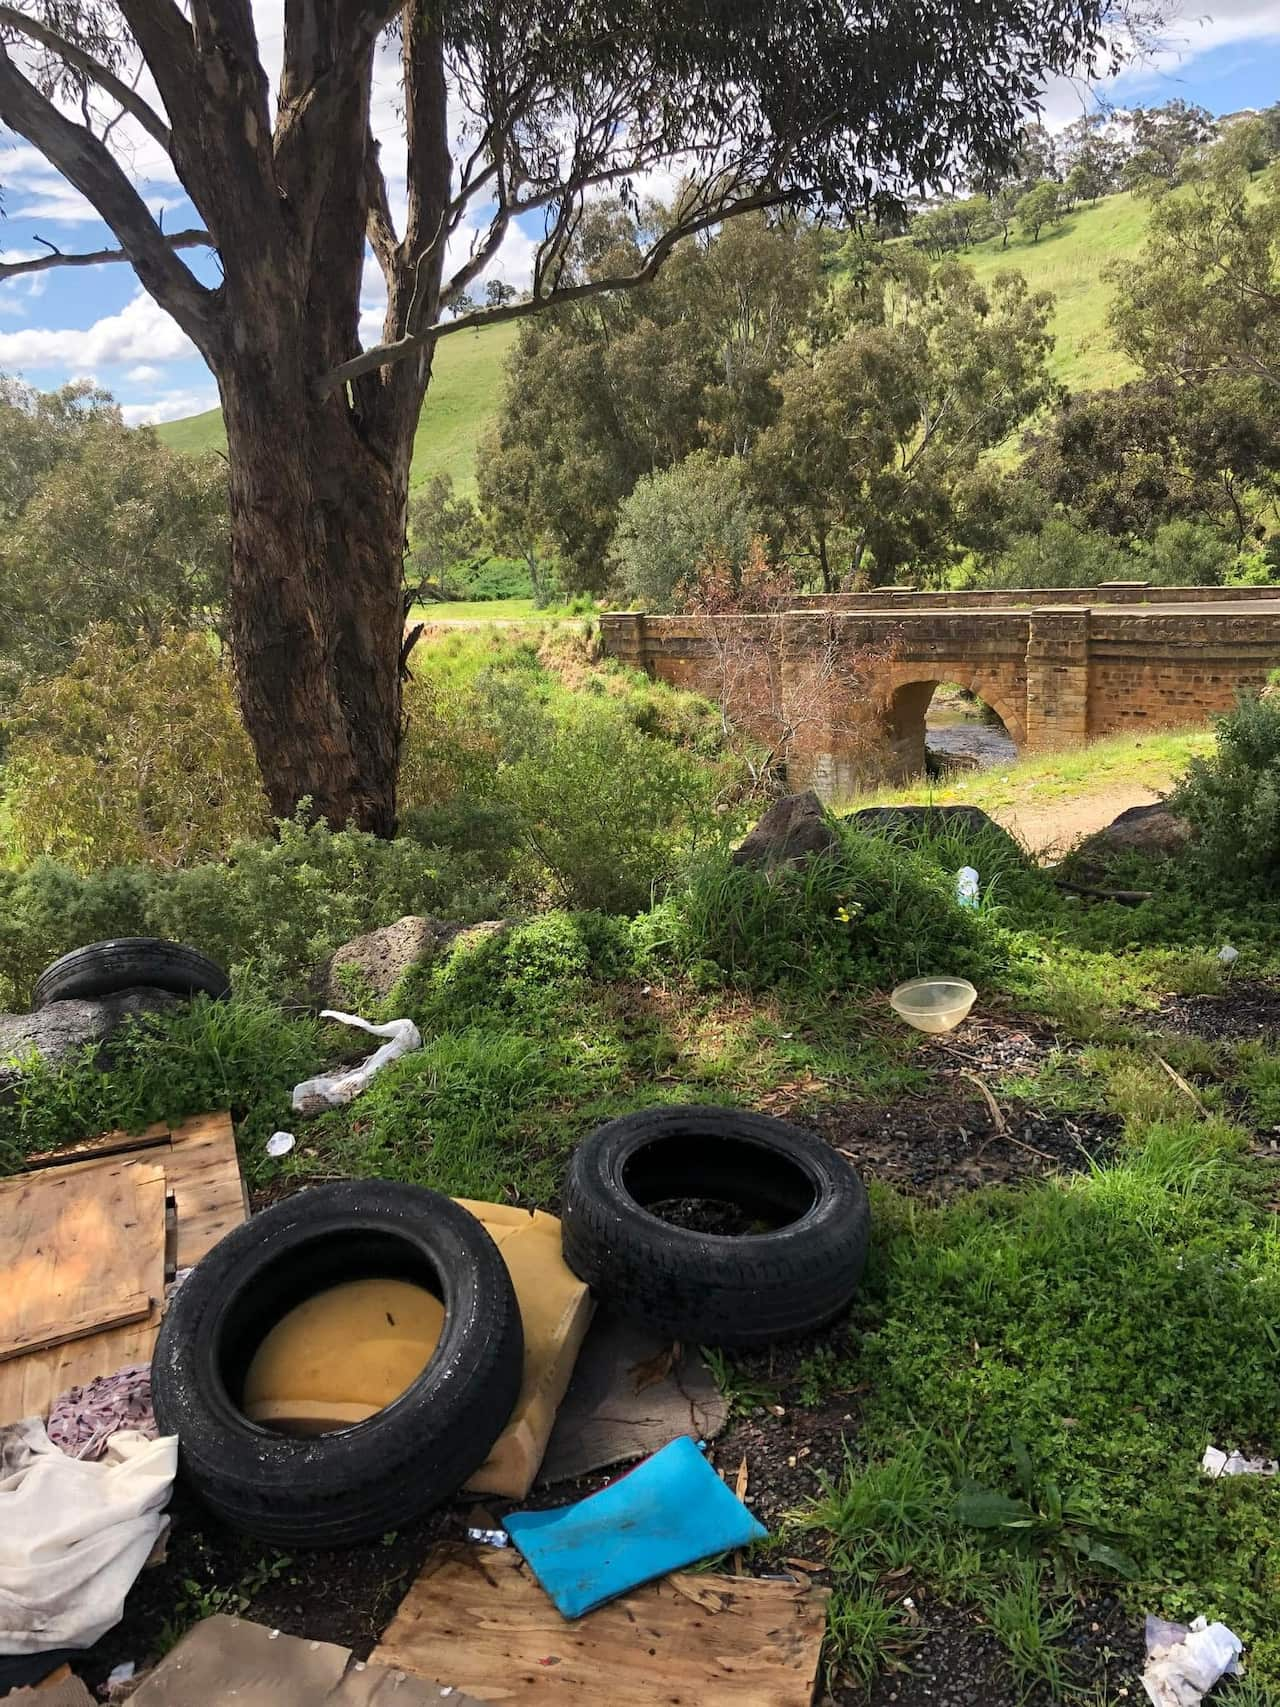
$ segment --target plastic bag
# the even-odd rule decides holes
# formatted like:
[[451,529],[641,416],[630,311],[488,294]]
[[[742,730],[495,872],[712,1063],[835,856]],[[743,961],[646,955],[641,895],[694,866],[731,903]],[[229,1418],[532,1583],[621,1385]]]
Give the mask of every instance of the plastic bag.
[[391,1061],[408,1052],[419,1049],[422,1044],[421,1034],[414,1023],[406,1018],[375,1025],[361,1017],[325,1009],[319,1016],[367,1031],[370,1035],[390,1040],[356,1067],[302,1082],[293,1089],[292,1107],[295,1113],[311,1114],[349,1103],[365,1089],[376,1073]]

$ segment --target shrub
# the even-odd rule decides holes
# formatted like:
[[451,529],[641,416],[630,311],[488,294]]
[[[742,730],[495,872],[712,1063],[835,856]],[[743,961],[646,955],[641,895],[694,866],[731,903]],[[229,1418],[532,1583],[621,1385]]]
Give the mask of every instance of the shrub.
[[640,478],[620,507],[611,552],[625,593],[655,609],[670,609],[677,588],[692,580],[701,562],[714,557],[736,568],[744,562],[760,525],[748,495],[741,459],[717,456],[707,451],[696,451],[675,466]]
[[316,963],[349,938],[412,912],[439,914],[465,922],[507,911],[507,899],[475,874],[475,861],[405,836],[385,841],[355,830],[337,831],[301,821],[279,824],[277,838],[235,843],[228,861],[178,870],[119,868],[84,877],[49,860],[39,860],[21,872],[0,872],[0,1001],[9,1006],[23,1004],[37,975],[52,958],[80,944],[116,935],[155,934],[186,942],[263,985],[286,989],[307,981]]
[[10,718],[6,798],[13,850],[24,859],[48,854],[81,871],[134,862],[164,865],[188,864],[221,855],[234,839],[266,826],[266,806],[253,753],[238,713],[227,672],[206,636],[169,630],[156,644],[129,639],[106,625],[89,628],[71,665],[62,675],[30,683],[20,695]]
[[1233,881],[1261,878],[1275,884],[1280,874],[1280,699],[1242,696],[1233,712],[1218,720],[1216,749],[1207,757],[1193,757],[1170,802],[1172,809],[1188,818],[1198,832],[1197,851],[1201,863],[1217,878]]
[[529,728],[526,750],[498,773],[498,797],[510,809],[528,880],[564,906],[631,913],[646,907],[674,875],[684,851],[715,832],[713,812],[721,772],[664,742],[643,735],[611,706],[575,705],[561,722],[544,721]]
[[892,840],[845,831],[838,854],[770,872],[733,865],[729,853],[717,851],[699,863],[686,889],[636,927],[655,955],[673,957],[705,981],[725,980],[755,988],[784,983],[824,992],[859,985],[882,985],[931,970],[972,976],[992,969],[996,959],[994,941],[982,916],[956,904],[954,875]]

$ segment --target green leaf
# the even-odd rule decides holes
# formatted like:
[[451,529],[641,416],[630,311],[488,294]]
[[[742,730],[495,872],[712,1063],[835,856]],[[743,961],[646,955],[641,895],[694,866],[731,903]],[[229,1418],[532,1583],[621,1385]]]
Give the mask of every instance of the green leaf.
[[1139,1566],[1131,1557],[1122,1551],[1106,1543],[1088,1540],[1079,1549],[1080,1553],[1091,1562],[1100,1565],[1127,1580],[1136,1579],[1139,1574]]
[[1029,1502],[1033,1501],[1035,1485],[1033,1468],[1028,1447],[1020,1437],[1012,1436],[1010,1444],[1016,1478],[1025,1498]]
[[989,1490],[978,1490],[958,1495],[953,1509],[956,1520],[969,1527],[981,1529],[1012,1528],[1030,1528],[1035,1520],[1035,1514],[1026,1502]]

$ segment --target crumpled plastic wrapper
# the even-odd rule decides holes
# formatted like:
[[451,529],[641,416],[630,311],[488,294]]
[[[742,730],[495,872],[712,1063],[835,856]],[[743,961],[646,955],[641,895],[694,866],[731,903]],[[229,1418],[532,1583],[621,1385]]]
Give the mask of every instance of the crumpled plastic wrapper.
[[1147,1663],[1140,1681],[1153,1707],[1198,1707],[1206,1693],[1225,1675],[1235,1675],[1239,1670],[1238,1659],[1244,1646],[1229,1628],[1218,1621],[1210,1625],[1202,1615],[1188,1627],[1148,1615],[1146,1621]]
[[297,1085],[293,1092],[292,1105],[294,1112],[306,1115],[345,1105],[362,1093],[377,1072],[399,1056],[422,1047],[421,1033],[408,1017],[381,1024],[374,1024],[358,1016],[325,1009],[320,1016],[390,1040],[356,1067],[330,1075],[321,1075]]
[[1214,1479],[1225,1476],[1251,1475],[1274,1476],[1280,1471],[1280,1465],[1276,1460],[1259,1457],[1248,1458],[1235,1451],[1227,1453],[1211,1445],[1206,1449],[1201,1462],[1202,1471]]

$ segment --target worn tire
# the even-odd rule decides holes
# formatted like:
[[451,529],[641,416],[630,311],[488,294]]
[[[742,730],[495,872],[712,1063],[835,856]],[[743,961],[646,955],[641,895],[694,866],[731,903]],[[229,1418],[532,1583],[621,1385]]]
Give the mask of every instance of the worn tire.
[[[870,1219],[866,1192],[855,1170],[822,1139],[787,1122],[735,1109],[694,1106],[651,1109],[619,1118],[594,1131],[576,1150],[567,1173],[562,1206],[563,1249],[568,1266],[608,1305],[680,1341],[750,1348],[801,1336],[832,1322],[850,1303],[866,1262]],[[681,1197],[725,1201],[776,1224],[769,1232],[736,1236],[698,1232],[673,1225],[645,1207]]]
[[33,994],[34,1011],[57,1001],[72,999],[97,999],[130,989],[148,987],[187,997],[202,993],[219,1000],[231,992],[227,973],[214,961],[195,950],[163,939],[137,937],[107,940],[74,949],[51,964],[37,979]]
[[[228,1523],[281,1547],[330,1547],[366,1540],[405,1525],[451,1497],[484,1461],[515,1408],[523,1373],[523,1334],[519,1308],[504,1260],[481,1222],[447,1198],[423,1188],[376,1180],[319,1186],[299,1193],[239,1225],[208,1254],[179,1288],[163,1322],[152,1370],[153,1403],[160,1432],[178,1434],[180,1473],[216,1514]],[[367,1421],[317,1437],[284,1436],[250,1422],[238,1408],[238,1386],[262,1337],[292,1306],[332,1284],[373,1275],[426,1280],[446,1306],[442,1337],[427,1366],[403,1394]]]

